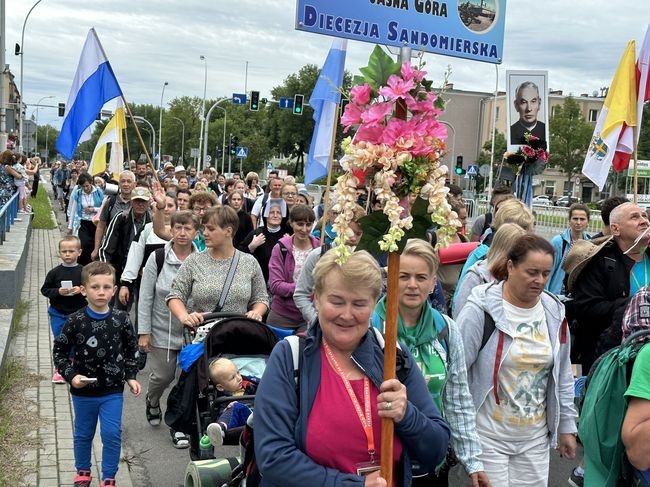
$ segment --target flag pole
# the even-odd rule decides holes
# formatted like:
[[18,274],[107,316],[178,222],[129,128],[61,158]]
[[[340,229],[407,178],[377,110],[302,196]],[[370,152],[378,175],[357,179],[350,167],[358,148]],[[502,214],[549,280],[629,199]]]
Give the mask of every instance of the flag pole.
[[129,115],[129,119],[130,119],[134,128],[138,139],[143,149],[148,163],[154,175],[158,173],[157,172],[154,166],[140,132],[133,114],[128,103],[122,94],[122,99],[125,106],[127,110]]
[[321,239],[320,244],[322,248],[325,244],[326,233],[326,223],[328,219],[327,213],[328,213],[330,193],[331,181],[333,166],[333,160],[336,142],[336,135],[337,125],[336,121],[338,120],[340,111],[340,103],[336,103],[334,118],[335,123],[333,125],[331,142],[329,159],[328,160],[328,169],[326,181],[326,186],[324,198],[323,215],[321,222]]
[[638,164],[637,145],[637,141],[638,127],[639,126],[635,125],[632,127],[633,131],[633,148],[634,168],[633,172],[634,176],[634,180],[633,185],[634,183],[633,203],[636,205],[638,202]]

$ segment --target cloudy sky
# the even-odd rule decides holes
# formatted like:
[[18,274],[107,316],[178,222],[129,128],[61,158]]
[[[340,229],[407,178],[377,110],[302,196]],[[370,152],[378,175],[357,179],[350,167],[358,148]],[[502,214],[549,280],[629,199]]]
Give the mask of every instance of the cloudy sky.
[[[246,60],[248,64],[247,88],[270,98],[270,90],[307,63],[322,65],[332,38],[294,30],[296,0],[100,0],[42,0],[31,13],[25,29],[23,91],[27,104],[36,104],[41,97],[55,95],[54,99],[43,101],[52,105],[66,101],[82,47],[89,28],[95,28],[128,101],[159,105],[163,83],[169,81],[165,94],[165,100],[184,95],[203,96],[204,66],[199,55],[206,56],[208,71],[207,98],[215,98],[243,91],[246,83]],[[509,0],[507,4],[503,63],[499,67],[499,89],[505,89],[505,70],[510,69],[540,69],[549,71],[549,87],[573,94],[590,93],[608,85],[627,42],[635,38],[639,48],[650,19],[647,0],[556,0]],[[447,66],[452,66],[451,81],[457,89],[493,92],[495,84],[495,66],[490,64],[428,54],[425,58],[430,78],[439,83]],[[6,62],[20,85],[20,58],[14,55],[14,44],[20,41],[21,30],[28,10],[37,0],[6,0]],[[366,63],[372,44],[350,41],[346,68],[354,74]],[[39,122],[59,125],[55,109],[40,108]],[[27,116],[31,116],[34,108],[28,107]],[[370,0],[350,0],[351,4]]]

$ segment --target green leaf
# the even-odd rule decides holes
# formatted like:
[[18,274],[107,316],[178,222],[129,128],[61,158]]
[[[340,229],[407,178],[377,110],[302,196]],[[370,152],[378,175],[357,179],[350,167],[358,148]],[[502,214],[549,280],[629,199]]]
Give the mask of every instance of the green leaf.
[[366,81],[366,80],[363,76],[355,75],[353,78],[352,82],[352,86],[361,85],[363,85]]
[[[357,221],[363,230],[363,234],[355,250],[365,250],[376,256],[380,255],[385,252],[379,247],[379,243],[390,228],[390,223],[387,216],[381,211],[375,211]],[[402,252],[408,240],[412,238],[426,239],[426,231],[433,226],[430,215],[427,211],[428,209],[428,201],[418,197],[412,206],[410,213],[413,218],[413,225],[411,229],[405,231],[405,235],[398,243],[398,253]]]
[[381,211],[376,211],[358,220],[358,222],[364,232],[355,250],[366,250],[376,256],[380,255],[384,252],[379,248],[379,243],[390,227],[390,223],[387,216]]
[[413,218],[413,226],[411,229],[407,230],[405,235],[399,243],[400,251],[401,252],[406,244],[406,241],[410,238],[426,239],[426,231],[433,226],[430,215],[428,212],[428,201],[418,196],[412,206],[410,214]]
[[440,110],[444,110],[445,106],[445,101],[442,97],[438,96],[435,100],[434,102],[434,106],[435,108]]
[[381,86],[385,86],[388,79],[391,75],[400,73],[401,64],[395,61],[377,44],[371,54],[368,62],[368,66],[360,69],[366,81],[374,90],[378,90]]

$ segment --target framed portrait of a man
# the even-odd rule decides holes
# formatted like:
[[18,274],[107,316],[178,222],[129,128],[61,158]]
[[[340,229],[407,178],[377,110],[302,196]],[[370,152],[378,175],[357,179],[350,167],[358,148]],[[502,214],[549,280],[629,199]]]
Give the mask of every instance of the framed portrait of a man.
[[542,140],[549,142],[548,116],[548,71],[514,71],[510,70],[506,72],[507,128],[507,142],[508,150],[513,150],[522,145],[526,144],[524,134],[528,132]]

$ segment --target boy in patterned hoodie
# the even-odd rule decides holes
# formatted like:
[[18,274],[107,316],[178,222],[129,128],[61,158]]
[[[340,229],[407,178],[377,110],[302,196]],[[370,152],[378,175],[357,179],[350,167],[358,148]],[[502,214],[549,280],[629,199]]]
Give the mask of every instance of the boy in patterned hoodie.
[[93,262],[84,267],[81,276],[81,290],[89,305],[68,316],[61,332],[54,342],[53,353],[55,366],[69,384],[75,414],[74,429],[74,452],[77,474],[74,480],[74,487],[87,487],[91,485],[91,448],[98,418],[101,424],[102,454],[102,479],[101,487],[114,485],[119,462],[121,445],[121,420],[123,404],[123,392],[125,380],[134,395],[139,395],[141,389],[136,377],[138,371],[137,358],[138,351],[137,337],[126,312],[111,309],[109,304],[116,290],[114,269],[109,263]]

